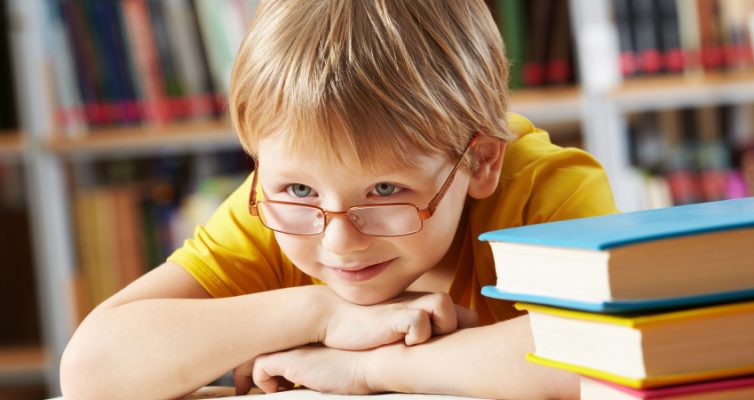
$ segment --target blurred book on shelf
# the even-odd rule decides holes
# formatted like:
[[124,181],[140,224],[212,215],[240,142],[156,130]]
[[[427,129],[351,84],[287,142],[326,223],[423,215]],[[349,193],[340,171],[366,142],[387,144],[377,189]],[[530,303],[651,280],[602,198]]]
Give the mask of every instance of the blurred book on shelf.
[[38,310],[31,240],[30,216],[26,204],[25,184],[21,164],[0,161],[0,256],[2,260],[0,264],[0,327],[0,348],[23,345],[38,345],[42,342],[38,317]]
[[9,22],[8,16],[5,7],[0,7],[0,83],[3,89],[0,93],[0,135],[7,134],[15,130],[18,126],[17,113],[15,99],[15,90],[10,49]]
[[81,319],[95,306],[149,270],[163,263],[168,256],[187,239],[191,238],[196,227],[204,224],[230,193],[237,188],[250,171],[252,163],[243,152],[224,153],[99,161],[73,161],[70,169],[74,183],[72,204],[78,256],[78,267],[76,279],[78,314]]
[[179,120],[219,117],[225,113],[225,100],[234,56],[256,7],[257,1],[233,0],[214,1],[198,0],[129,0],[111,1],[45,0],[47,22],[44,34],[50,68],[49,80],[55,95],[54,114],[60,131],[72,137],[85,135],[89,130],[102,127],[126,125],[160,125]]
[[691,109],[676,110],[672,109],[633,115],[629,117],[632,164],[645,175],[645,204],[649,209],[667,206],[754,196],[754,107],[751,103],[719,107],[707,106]]
[[616,25],[620,47],[620,67],[624,77],[673,73],[702,73],[706,71],[752,69],[754,62],[751,39],[753,26],[754,4],[751,0],[613,0],[613,17]]
[[574,83],[573,37],[571,32],[569,4],[565,1],[535,0],[531,1],[517,0],[497,0],[487,2],[498,24],[506,49],[506,55],[509,61],[509,73],[510,87],[516,89],[555,86]]

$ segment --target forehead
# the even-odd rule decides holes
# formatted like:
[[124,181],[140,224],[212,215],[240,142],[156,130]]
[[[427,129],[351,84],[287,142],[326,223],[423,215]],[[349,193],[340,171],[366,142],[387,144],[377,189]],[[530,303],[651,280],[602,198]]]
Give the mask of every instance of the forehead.
[[[418,150],[408,151],[397,154],[389,148],[358,150],[345,146],[328,150],[320,146],[311,145],[307,146],[297,145],[283,133],[278,133],[265,136],[259,140],[257,150],[259,162],[267,173],[301,174],[323,174],[344,179],[349,179],[355,177],[380,177],[402,175],[414,177],[433,175],[449,162],[443,155],[422,153]],[[369,157],[372,161],[367,164],[363,163],[365,157]]]

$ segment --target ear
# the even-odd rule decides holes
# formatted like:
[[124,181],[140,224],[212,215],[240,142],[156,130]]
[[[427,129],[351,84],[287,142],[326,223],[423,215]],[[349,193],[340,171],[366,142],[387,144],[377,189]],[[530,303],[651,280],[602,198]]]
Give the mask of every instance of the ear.
[[493,194],[497,187],[500,176],[507,143],[495,138],[484,135],[481,135],[473,149],[474,155],[479,164],[476,170],[472,172],[469,183],[468,193],[472,198],[479,199],[483,199]]

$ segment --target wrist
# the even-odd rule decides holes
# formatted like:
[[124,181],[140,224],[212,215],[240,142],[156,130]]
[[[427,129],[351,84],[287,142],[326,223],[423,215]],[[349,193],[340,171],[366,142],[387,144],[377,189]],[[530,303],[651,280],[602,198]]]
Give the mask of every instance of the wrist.
[[364,380],[372,393],[392,392],[405,393],[412,392],[407,385],[406,372],[403,367],[406,365],[406,353],[410,348],[401,343],[397,343],[376,348],[368,352],[362,370]]
[[304,300],[306,309],[311,309],[315,310],[314,315],[313,326],[311,330],[312,334],[310,338],[310,343],[323,343],[327,335],[327,329],[331,318],[334,313],[334,309],[336,305],[336,299],[332,296],[336,296],[330,289],[325,286],[317,285],[306,286],[308,292],[308,296],[304,296]]

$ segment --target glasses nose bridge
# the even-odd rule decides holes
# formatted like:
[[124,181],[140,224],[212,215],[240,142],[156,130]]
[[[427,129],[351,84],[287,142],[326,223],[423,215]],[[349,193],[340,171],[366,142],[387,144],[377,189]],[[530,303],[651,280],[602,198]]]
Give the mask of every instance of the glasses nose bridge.
[[333,211],[322,209],[321,210],[324,215],[325,219],[323,228],[323,232],[325,228],[326,229],[330,221],[331,217],[346,217],[349,223],[353,224],[353,220],[352,222],[350,218],[348,218],[351,210],[339,211]]

